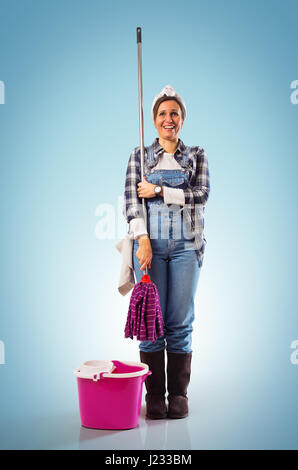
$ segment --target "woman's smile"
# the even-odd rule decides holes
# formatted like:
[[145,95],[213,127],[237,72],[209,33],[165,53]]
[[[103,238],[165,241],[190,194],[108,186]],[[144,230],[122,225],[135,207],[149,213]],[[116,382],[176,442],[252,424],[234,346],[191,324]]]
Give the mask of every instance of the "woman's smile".
[[168,100],[161,103],[158,109],[155,121],[155,126],[158,132],[159,137],[171,140],[175,139],[176,141],[177,138],[183,123],[181,109],[178,103],[174,100]]

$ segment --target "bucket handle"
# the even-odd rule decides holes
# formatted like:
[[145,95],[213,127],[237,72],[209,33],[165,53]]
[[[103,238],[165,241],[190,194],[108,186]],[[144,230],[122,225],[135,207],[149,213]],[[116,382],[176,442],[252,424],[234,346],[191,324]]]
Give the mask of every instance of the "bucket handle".
[[149,369],[148,372],[142,376],[142,383],[144,383],[144,382],[148,376],[150,376],[152,373]]
[[96,382],[104,377],[104,374],[108,372],[99,372],[101,373],[94,374],[94,376],[92,378],[93,381]]
[[[102,379],[105,372],[101,372],[96,374],[95,373],[92,377],[92,379],[95,383],[96,382],[101,379]],[[73,373],[76,375],[80,372],[80,368],[76,368]],[[91,375],[90,378],[91,380]]]
[[[94,377],[93,375],[92,380],[96,382],[97,381],[103,378],[105,373],[107,372],[99,372],[101,373],[94,374]],[[149,369],[148,372],[142,376],[141,375],[142,381],[143,384],[144,382],[148,376],[150,376],[152,373]]]

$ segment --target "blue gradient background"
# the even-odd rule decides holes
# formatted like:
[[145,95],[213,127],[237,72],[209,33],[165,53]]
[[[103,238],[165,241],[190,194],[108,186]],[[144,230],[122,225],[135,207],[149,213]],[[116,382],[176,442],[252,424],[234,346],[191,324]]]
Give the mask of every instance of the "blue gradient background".
[[[297,305],[297,139],[298,105],[291,104],[291,82],[297,78],[298,6],[297,0],[211,0],[162,3],[156,1],[0,0],[0,78],[5,84],[5,104],[0,106],[1,208],[1,302],[0,339],[5,344],[5,364],[0,365],[0,448],[87,448],[132,448],[248,449],[297,449],[297,407],[298,365],[291,364],[291,342],[298,338]],[[194,361],[189,394],[193,412],[187,420],[147,425],[142,417],[140,429],[121,433],[94,433],[79,428],[76,382],[72,370],[87,359],[138,360],[137,343],[123,338],[129,296],[121,297],[117,290],[121,258],[114,246],[126,231],[125,222],[117,217],[115,237],[100,241],[96,236],[96,208],[104,203],[112,205],[117,216],[118,198],[122,195],[127,163],[131,150],[139,144],[136,27],[143,27],[143,74],[145,141],[146,146],[157,136],[149,113],[153,98],[168,82],[183,96],[189,113],[180,136],[186,144],[204,146],[209,159],[211,191],[206,211],[206,253],[197,295],[193,341]]]

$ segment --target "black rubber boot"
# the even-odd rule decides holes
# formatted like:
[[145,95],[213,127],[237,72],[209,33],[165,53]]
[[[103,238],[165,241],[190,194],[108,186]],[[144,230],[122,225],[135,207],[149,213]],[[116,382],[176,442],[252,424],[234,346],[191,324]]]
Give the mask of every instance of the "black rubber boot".
[[145,381],[147,393],[145,398],[147,407],[146,417],[152,419],[162,419],[167,417],[167,407],[165,401],[165,394],[166,390],[165,383],[165,359],[164,350],[154,352],[146,352],[140,351],[140,357],[141,361],[149,366],[149,369],[152,373]]
[[192,353],[185,354],[175,353],[167,353],[168,362],[167,365],[167,377],[168,399],[169,406],[168,407],[168,418],[183,418],[188,416],[188,406],[187,389],[190,381]]

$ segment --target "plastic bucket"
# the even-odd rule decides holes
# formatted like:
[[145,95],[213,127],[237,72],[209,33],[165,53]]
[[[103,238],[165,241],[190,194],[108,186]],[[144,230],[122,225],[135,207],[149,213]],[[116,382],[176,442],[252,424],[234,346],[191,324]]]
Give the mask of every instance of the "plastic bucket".
[[143,384],[147,376],[151,374],[147,364],[142,363],[128,362],[112,361],[115,367],[112,373],[102,372],[94,374],[93,378],[88,377],[81,373],[80,368],[73,371],[77,377],[80,417],[82,425],[89,428],[104,429],[128,429],[137,427],[140,415],[142,396],[142,390]]

